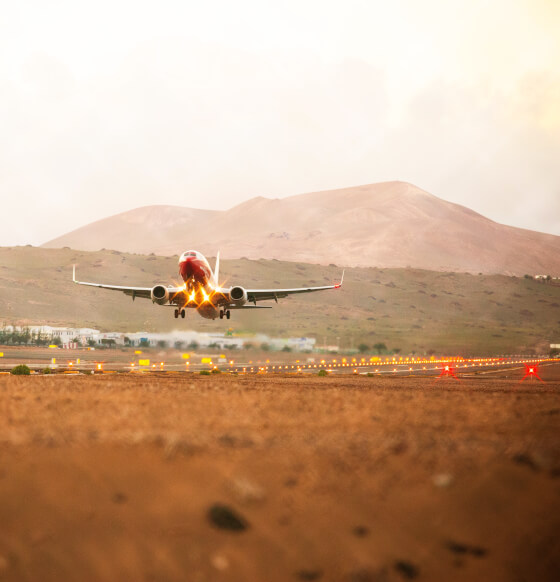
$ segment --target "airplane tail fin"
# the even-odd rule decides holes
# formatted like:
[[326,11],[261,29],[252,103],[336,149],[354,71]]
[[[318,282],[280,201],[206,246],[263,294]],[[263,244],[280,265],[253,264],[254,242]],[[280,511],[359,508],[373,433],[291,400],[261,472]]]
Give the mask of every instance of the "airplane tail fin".
[[220,252],[218,251],[216,258],[216,260],[214,272],[214,277],[216,286],[219,286],[219,276],[220,256]]

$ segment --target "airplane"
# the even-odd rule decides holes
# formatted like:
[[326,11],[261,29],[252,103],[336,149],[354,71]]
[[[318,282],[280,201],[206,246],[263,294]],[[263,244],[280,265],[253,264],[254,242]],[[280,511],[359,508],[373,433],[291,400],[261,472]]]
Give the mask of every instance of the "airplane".
[[76,277],[76,265],[73,266],[73,283],[123,292],[134,300],[137,297],[151,299],[153,303],[166,306],[175,306],[174,317],[185,318],[187,308],[195,309],[203,317],[209,319],[223,318],[230,319],[231,310],[246,309],[266,309],[270,306],[258,306],[257,301],[274,300],[278,303],[278,299],[294,294],[341,288],[343,282],[344,270],[339,283],[327,286],[280,289],[246,289],[241,286],[223,287],[218,283],[220,258],[218,251],[214,271],[203,254],[192,249],[183,253],[179,259],[179,275],[183,281],[182,285],[176,286],[159,284],[152,287],[130,287],[78,281]]

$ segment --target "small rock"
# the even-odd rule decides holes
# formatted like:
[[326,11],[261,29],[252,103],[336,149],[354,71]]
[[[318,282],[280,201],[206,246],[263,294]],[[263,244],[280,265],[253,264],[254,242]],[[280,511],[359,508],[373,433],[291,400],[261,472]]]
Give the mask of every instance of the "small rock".
[[210,522],[217,528],[231,531],[240,532],[246,530],[249,526],[248,521],[228,506],[219,504],[214,504],[208,511],[207,516]]
[[452,475],[448,473],[441,473],[433,476],[432,480],[434,485],[437,487],[444,488],[449,487],[453,483],[454,479]]
[[369,529],[365,526],[361,525],[357,525],[359,526],[354,527],[352,531],[355,536],[358,537],[364,537],[368,535],[369,533]]
[[401,574],[404,578],[411,579],[415,579],[419,574],[419,568],[410,562],[400,560],[395,562],[394,566],[395,570]]
[[454,553],[461,554],[466,554],[468,550],[468,548],[466,545],[462,544],[452,541],[448,541],[446,544],[447,549]]
[[323,572],[320,570],[301,570],[296,573],[296,577],[300,579],[300,580],[309,581],[319,580],[322,576]]
[[531,456],[527,454],[517,454],[513,456],[513,461],[518,464],[527,466],[529,468],[534,471],[538,471],[537,465]]
[[456,554],[460,555],[464,555],[469,554],[476,557],[483,557],[487,554],[487,550],[481,547],[457,542],[452,540],[448,540],[445,545],[447,549]]
[[120,492],[116,492],[113,496],[112,501],[117,504],[121,504],[126,503],[127,499],[127,497],[124,493]]
[[471,546],[470,548],[470,552],[472,556],[479,557],[483,557],[487,554],[487,550],[484,548],[476,546]]
[[406,452],[408,449],[408,445],[406,441],[399,441],[395,443],[390,447],[391,452],[396,455],[399,455]]

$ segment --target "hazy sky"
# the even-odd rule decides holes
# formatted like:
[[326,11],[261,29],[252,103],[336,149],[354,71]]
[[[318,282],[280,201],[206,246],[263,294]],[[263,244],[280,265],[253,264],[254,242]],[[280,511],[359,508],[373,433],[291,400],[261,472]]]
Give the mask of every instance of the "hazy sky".
[[395,179],[409,181],[444,199],[466,205],[498,222],[560,234],[560,4],[557,0],[409,0],[376,2],[372,0],[222,1],[36,1],[0,2],[0,189],[2,217],[0,245],[39,244],[93,220],[139,206],[162,203],[224,210],[256,195],[273,197]]

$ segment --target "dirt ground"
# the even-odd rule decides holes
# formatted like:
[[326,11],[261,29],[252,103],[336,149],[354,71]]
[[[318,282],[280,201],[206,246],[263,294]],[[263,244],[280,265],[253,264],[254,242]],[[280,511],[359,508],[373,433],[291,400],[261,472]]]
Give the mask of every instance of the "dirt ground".
[[407,580],[547,582],[560,579],[560,366],[546,366],[539,371],[546,382],[520,381],[522,371],[464,379],[268,376],[133,375],[0,377],[0,580],[37,581],[308,581],[387,582]]

